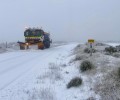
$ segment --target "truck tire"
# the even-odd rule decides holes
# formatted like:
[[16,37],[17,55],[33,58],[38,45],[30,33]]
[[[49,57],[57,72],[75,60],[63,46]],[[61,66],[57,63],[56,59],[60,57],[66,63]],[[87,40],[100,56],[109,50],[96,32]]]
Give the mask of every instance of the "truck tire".
[[49,48],[50,46],[50,41],[44,41],[44,44],[45,48]]
[[25,46],[21,44],[20,45],[20,50],[25,50]]

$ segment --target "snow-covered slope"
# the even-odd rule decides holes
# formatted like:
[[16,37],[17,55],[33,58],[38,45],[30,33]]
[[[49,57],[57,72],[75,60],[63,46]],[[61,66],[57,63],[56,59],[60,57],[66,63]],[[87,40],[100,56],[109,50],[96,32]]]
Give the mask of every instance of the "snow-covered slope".
[[113,47],[120,45],[120,43],[104,43],[111,46],[115,46]]

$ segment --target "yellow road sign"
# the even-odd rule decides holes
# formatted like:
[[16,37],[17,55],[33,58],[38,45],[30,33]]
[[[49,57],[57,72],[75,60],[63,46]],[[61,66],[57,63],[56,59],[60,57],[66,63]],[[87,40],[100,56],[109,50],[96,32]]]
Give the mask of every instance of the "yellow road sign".
[[89,38],[88,43],[94,43],[96,41],[94,39],[90,39]]

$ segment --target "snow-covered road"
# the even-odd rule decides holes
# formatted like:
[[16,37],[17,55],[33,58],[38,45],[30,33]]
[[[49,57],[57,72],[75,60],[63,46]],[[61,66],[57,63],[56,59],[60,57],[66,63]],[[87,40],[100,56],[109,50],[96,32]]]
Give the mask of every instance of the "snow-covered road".
[[[28,78],[28,75],[30,80],[31,79],[32,81],[32,77],[29,75],[33,74],[36,76],[38,75],[37,71],[39,71],[43,69],[47,69],[50,62],[57,62],[57,58],[61,56],[61,57],[69,54],[71,50],[72,49],[77,45],[75,44],[69,44],[71,45],[66,45],[57,47],[53,47],[49,49],[41,50],[35,50],[19,51],[9,52],[1,54],[0,55],[0,87],[0,92],[2,95],[0,94],[0,100],[6,100],[10,98],[8,97],[7,99],[3,98],[7,92],[4,91],[8,89],[14,88],[15,83],[17,83],[21,81],[22,80],[23,82],[19,84],[21,84],[25,82],[24,80],[25,80],[31,81],[27,79],[26,80],[26,75]],[[41,74],[43,72],[42,70]],[[36,78],[35,76],[34,78]]]
[[51,52],[46,52],[42,51],[42,52],[17,52],[7,53],[0,56],[2,56],[0,60],[0,80],[2,80],[2,82],[0,84],[0,90],[3,89],[9,85],[17,79],[33,68],[35,64],[40,62],[44,60],[41,59],[48,57],[50,54],[51,56]]

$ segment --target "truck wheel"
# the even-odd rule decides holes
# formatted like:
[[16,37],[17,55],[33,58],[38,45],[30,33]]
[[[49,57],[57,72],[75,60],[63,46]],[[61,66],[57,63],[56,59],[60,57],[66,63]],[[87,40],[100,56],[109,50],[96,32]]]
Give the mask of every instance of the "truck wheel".
[[50,46],[50,42],[49,41],[45,41],[44,44],[45,48],[49,48]]
[[25,50],[25,46],[21,44],[20,45],[20,50]]

